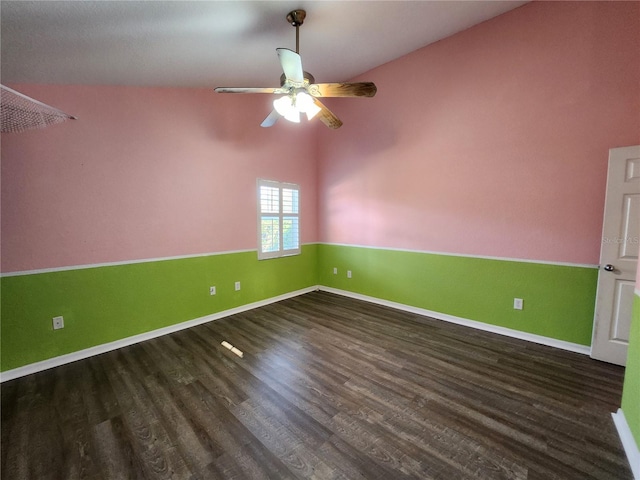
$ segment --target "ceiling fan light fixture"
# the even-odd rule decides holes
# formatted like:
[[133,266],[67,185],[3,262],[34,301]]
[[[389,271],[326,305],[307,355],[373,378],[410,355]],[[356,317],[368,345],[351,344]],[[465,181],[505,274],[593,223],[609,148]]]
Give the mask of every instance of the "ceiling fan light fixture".
[[274,109],[287,120],[296,123],[300,123],[300,113],[294,104],[294,99],[286,95],[275,100],[274,99],[273,105]]
[[308,120],[312,120],[315,116],[315,115],[321,111],[321,108],[316,105],[312,97],[308,94],[304,92],[299,92],[296,97],[296,105],[299,111],[306,114]]
[[304,92],[300,92],[289,95],[286,95],[273,101],[273,106],[276,111],[287,120],[296,123],[300,123],[300,114],[305,113],[308,120],[313,119],[321,110],[321,108],[317,106],[311,96]]

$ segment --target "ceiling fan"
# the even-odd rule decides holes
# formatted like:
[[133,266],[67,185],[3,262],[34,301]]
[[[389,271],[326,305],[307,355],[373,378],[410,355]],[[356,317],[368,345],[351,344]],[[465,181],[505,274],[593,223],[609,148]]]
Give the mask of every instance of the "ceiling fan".
[[303,10],[293,10],[286,17],[287,21],[296,28],[296,52],[286,48],[276,48],[283,71],[280,81],[281,86],[277,88],[250,88],[218,87],[214,89],[218,93],[267,93],[284,95],[273,101],[274,109],[262,123],[261,127],[272,127],[281,116],[288,120],[296,123],[300,123],[300,114],[305,113],[309,121],[316,116],[329,128],[336,129],[343,125],[342,121],[325,106],[319,99],[323,97],[373,97],[378,90],[373,82],[341,83],[315,83],[314,77],[303,70],[301,58],[299,54],[299,28],[303,23],[307,13]]

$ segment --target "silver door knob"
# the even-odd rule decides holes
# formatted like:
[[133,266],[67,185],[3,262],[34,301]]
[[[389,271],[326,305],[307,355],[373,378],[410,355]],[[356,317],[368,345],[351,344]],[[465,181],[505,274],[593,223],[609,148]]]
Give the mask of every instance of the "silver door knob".
[[603,267],[603,269],[606,271],[611,272],[615,270],[615,268],[613,265],[609,264],[608,264]]

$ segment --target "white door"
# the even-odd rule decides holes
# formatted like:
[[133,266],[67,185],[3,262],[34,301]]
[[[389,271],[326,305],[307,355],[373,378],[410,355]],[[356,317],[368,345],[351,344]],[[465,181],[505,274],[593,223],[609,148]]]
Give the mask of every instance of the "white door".
[[613,148],[609,152],[609,162],[601,252],[591,356],[596,359],[620,365],[626,365],[639,246],[640,228],[640,146]]

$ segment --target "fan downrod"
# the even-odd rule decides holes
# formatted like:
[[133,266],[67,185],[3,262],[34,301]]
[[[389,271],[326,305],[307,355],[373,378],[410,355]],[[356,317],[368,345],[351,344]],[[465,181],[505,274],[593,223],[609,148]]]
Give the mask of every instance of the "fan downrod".
[[297,10],[293,10],[285,17],[289,23],[296,28],[296,53],[300,54],[299,53],[299,28],[303,23],[306,16],[306,11],[301,9]]

